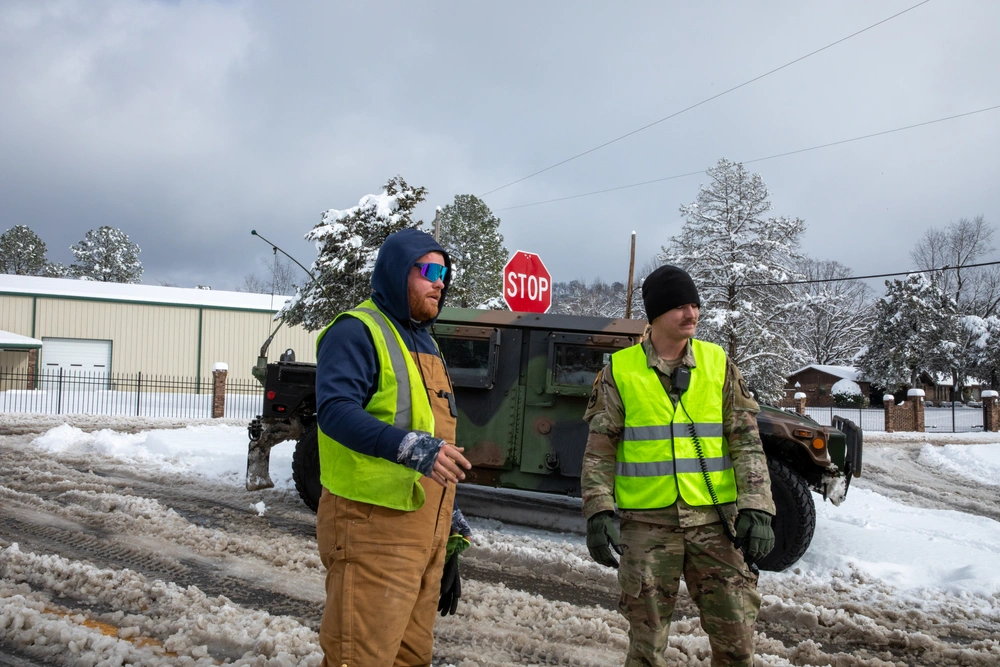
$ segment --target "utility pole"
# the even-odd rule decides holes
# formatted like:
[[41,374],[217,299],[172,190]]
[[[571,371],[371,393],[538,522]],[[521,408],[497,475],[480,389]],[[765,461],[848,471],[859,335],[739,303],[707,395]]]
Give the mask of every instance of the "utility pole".
[[435,242],[440,243],[440,226],[439,221],[441,209],[438,207],[435,212],[435,217],[433,223],[433,235]]
[[635,251],[636,233],[634,230],[631,236],[631,242],[630,263],[628,275],[627,290],[627,296],[625,318],[629,319],[631,318],[633,282]]

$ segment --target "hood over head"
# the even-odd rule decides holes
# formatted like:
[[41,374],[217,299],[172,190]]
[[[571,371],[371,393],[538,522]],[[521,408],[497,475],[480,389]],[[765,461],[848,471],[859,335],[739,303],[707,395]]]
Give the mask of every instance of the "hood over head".
[[[417,229],[408,228],[389,235],[379,250],[371,279],[373,299],[380,308],[402,324],[409,322],[411,318],[408,291],[408,282],[410,270],[419,258],[431,252],[438,252],[442,254],[448,271],[445,279],[439,307],[443,307],[452,277],[450,257],[432,236]],[[428,324],[433,322],[436,318],[420,324]]]

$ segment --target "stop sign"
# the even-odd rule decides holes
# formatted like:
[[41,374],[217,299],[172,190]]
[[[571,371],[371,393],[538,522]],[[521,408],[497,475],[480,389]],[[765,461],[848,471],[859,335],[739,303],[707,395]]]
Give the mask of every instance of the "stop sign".
[[546,313],[551,305],[551,276],[538,255],[518,250],[505,265],[503,271],[503,298],[510,309],[514,311]]

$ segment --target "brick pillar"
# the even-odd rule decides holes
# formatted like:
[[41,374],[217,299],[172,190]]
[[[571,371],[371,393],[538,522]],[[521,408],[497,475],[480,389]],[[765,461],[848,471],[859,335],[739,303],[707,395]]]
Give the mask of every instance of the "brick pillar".
[[918,432],[925,432],[924,398],[925,394],[924,390],[918,389],[910,389],[907,393],[908,400],[912,411],[912,430]]
[[1000,420],[997,419],[1000,417],[1000,399],[998,399],[998,392],[993,390],[985,390],[981,393],[983,406],[983,430],[989,432],[997,432],[1000,428]]
[[37,364],[38,348],[31,348],[28,352],[27,367],[28,379],[26,385],[26,390],[34,390],[37,388],[36,384],[37,380],[36,376],[37,368]]
[[893,417],[894,409],[893,411],[895,399],[893,395],[889,394],[885,394],[883,397],[884,413],[884,428],[886,432],[894,432],[895,428]]
[[220,362],[216,362],[213,366],[213,388],[212,411],[212,418],[223,418],[225,411],[226,378],[228,374],[228,368],[227,364]]
[[803,392],[796,392],[793,398],[795,403],[795,407],[796,413],[800,415],[805,416],[806,400],[807,395]]

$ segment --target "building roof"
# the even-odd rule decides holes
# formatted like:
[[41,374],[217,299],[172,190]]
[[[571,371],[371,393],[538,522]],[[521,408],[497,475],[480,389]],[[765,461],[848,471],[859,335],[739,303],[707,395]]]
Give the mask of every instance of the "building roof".
[[226,291],[133,284],[110,283],[72,279],[0,274],[0,294],[31,296],[59,297],[73,299],[128,302],[273,312],[277,311],[291,297],[285,296]]
[[855,382],[864,381],[860,377],[860,373],[855,367],[830,365],[812,364],[798,369],[788,376],[791,377],[807,370],[813,369],[840,378],[850,380]]
[[29,349],[42,347],[42,341],[22,335],[0,330],[0,349]]

